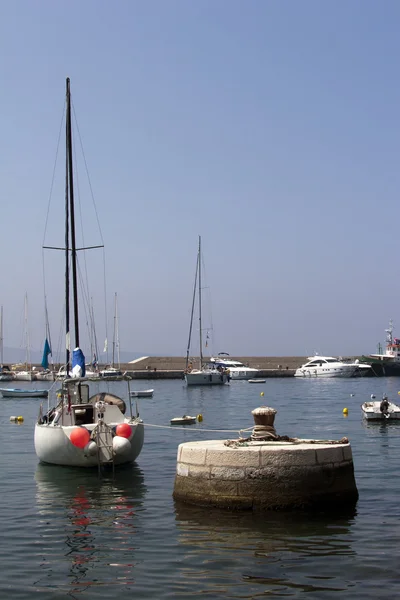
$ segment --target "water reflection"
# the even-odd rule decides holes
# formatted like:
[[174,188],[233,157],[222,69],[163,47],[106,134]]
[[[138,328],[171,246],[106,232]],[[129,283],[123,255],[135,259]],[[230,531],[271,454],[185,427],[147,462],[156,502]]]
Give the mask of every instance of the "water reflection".
[[45,588],[57,586],[63,588],[72,597],[91,586],[118,585],[131,586],[134,582],[133,573],[137,556],[138,513],[141,509],[146,490],[143,475],[138,466],[128,465],[113,473],[107,473],[100,476],[95,471],[38,464],[35,472],[37,508],[40,516],[40,545],[43,558],[41,565],[42,573],[34,585]]
[[[253,597],[259,594],[272,593],[293,597],[296,590],[308,591],[327,590],[336,592],[345,590],[352,584],[343,578],[342,565],[348,564],[349,558],[356,555],[351,543],[351,530],[354,524],[356,513],[354,509],[343,511],[334,517],[318,513],[307,514],[292,512],[284,513],[272,512],[260,513],[220,511],[190,506],[175,502],[175,513],[179,542],[185,549],[185,558],[180,576],[203,580],[201,589],[204,594],[208,593],[206,580],[218,577],[218,571],[229,563],[232,575],[230,585],[238,591],[238,597]],[[316,565],[325,565],[320,571]]]

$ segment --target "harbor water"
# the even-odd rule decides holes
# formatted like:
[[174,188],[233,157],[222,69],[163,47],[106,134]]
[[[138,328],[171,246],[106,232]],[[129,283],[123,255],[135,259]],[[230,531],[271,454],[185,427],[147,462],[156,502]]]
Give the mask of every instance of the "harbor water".
[[[154,388],[154,397],[138,399],[139,412],[146,425],[144,446],[136,464],[99,476],[96,470],[71,469],[38,464],[33,445],[33,431],[41,399],[0,399],[0,420],[2,447],[0,458],[0,513],[2,518],[0,544],[0,593],[2,598],[48,600],[130,598],[150,599],[180,598],[225,599],[286,598],[327,600],[335,598],[386,599],[400,597],[400,579],[398,575],[399,501],[400,422],[364,423],[359,405],[373,394],[379,399],[385,391],[396,403],[400,386],[400,378],[320,379],[268,379],[264,385],[236,381],[227,386],[185,388],[184,381],[168,380],[133,382],[133,389]],[[224,512],[174,503],[172,496],[178,444],[185,441],[237,438],[240,429],[253,427],[252,410],[261,405],[273,406],[278,412],[274,423],[278,434],[319,439],[339,439],[346,435],[351,442],[359,499],[355,510],[330,514]],[[170,418],[184,415],[203,415],[202,422],[183,428],[169,427]],[[119,393],[126,385],[109,382],[110,392]],[[10,415],[23,415],[23,424],[9,423]]]

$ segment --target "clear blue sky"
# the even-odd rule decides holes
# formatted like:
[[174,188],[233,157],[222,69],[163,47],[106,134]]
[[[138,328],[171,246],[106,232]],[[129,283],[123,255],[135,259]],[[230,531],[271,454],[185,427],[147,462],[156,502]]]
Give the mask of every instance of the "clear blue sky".
[[[154,354],[183,355],[186,348],[198,234],[202,235],[209,299],[214,329],[212,350],[244,355],[352,354],[374,352],[391,317],[400,337],[399,229],[400,151],[398,58],[400,54],[400,5],[397,1],[243,0],[131,0],[105,1],[3,0],[0,5],[1,107],[0,171],[2,210],[0,245],[3,265],[0,301],[4,308],[4,346],[22,345],[24,293],[28,293],[31,346],[40,349],[44,337],[42,254],[44,226],[63,107],[66,75],[70,77],[73,100],[106,248],[108,322],[112,324],[113,294],[118,293],[121,350]],[[63,268],[61,253],[47,260],[47,288],[53,343],[59,335],[62,306]],[[100,340],[104,335],[104,295],[100,286],[93,292]],[[61,216],[48,231],[47,243],[63,245]],[[56,180],[51,202],[63,210],[64,194],[62,176]],[[90,263],[97,285],[101,277],[101,252]],[[99,242],[89,226],[86,244]]]

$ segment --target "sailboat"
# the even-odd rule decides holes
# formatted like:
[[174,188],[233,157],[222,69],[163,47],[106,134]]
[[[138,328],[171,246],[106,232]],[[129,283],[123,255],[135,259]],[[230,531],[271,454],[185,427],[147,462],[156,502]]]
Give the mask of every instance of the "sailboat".
[[28,323],[28,301],[27,294],[25,294],[24,304],[25,324],[25,332],[26,354],[25,369],[15,371],[15,379],[19,381],[33,381],[35,378],[34,372],[32,370],[32,366],[30,356],[30,345]]
[[[66,152],[65,207],[65,248],[44,247],[65,251],[65,302],[66,348],[65,369],[67,374],[72,370],[72,377],[67,375],[62,382],[61,389],[57,390],[55,403],[50,409],[50,398],[45,414],[41,405],[33,439],[36,453],[41,462],[58,465],[82,467],[101,467],[105,465],[118,465],[134,461],[141,452],[144,439],[144,425],[137,412],[134,415],[130,398],[129,380],[127,377],[127,402],[115,395],[108,392],[92,393],[85,375],[85,358],[79,346],[79,327],[77,277],[77,251],[75,233],[75,222],[71,112],[70,80],[66,79]],[[70,349],[70,261],[71,265],[75,348],[72,352],[72,361]],[[125,414],[129,410],[129,417]]]
[[[195,282],[193,292],[192,308],[186,359],[185,380],[187,385],[221,385],[229,382],[229,371],[223,367],[217,366],[212,363],[205,365],[203,364],[202,331],[202,315],[201,260],[201,236],[199,236],[196,269]],[[196,288],[198,288],[199,333],[199,343],[200,347],[199,360],[199,369],[194,369],[189,361],[189,357],[194,313],[194,309],[196,297]]]
[[53,382],[55,378],[53,369],[49,368],[49,361],[48,359],[49,355],[52,355],[52,350],[49,324],[47,306],[46,297],[45,300],[45,318],[46,322],[45,331],[45,339],[41,364],[43,371],[36,371],[36,379],[40,381],[49,381]]
[[14,378],[14,374],[10,371],[9,367],[4,365],[3,349],[3,306],[1,306],[0,319],[0,381],[12,381]]
[[[118,313],[117,304],[117,293],[115,293],[114,304],[114,324],[113,337],[112,356],[112,360],[111,364],[104,369],[100,371],[100,377],[108,378],[109,379],[118,377],[119,379],[122,375],[120,368],[119,341]],[[117,355],[118,369],[115,365],[116,354]]]

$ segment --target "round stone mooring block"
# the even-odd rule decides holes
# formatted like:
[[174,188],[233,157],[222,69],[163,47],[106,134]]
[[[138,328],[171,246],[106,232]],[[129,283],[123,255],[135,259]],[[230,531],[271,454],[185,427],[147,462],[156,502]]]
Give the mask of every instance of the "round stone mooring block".
[[255,509],[268,510],[320,507],[331,508],[345,507],[356,504],[358,493],[355,480],[351,447],[349,443],[314,443],[302,439],[301,443],[279,442],[247,442],[246,445],[228,446],[221,440],[183,443],[178,446],[177,467],[173,496],[177,500],[198,505],[207,505],[231,509]]

